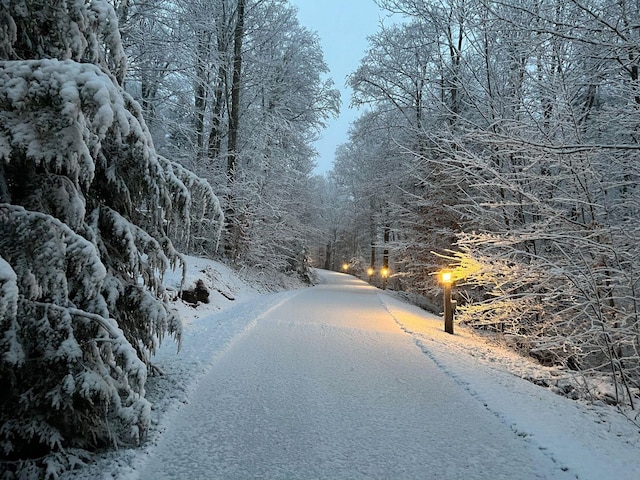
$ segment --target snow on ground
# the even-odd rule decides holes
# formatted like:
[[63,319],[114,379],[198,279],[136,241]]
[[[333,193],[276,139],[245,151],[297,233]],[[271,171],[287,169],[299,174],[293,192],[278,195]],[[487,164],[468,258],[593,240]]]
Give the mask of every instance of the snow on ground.
[[[541,474],[536,462],[519,478],[640,479],[640,431],[612,407],[577,402],[555,394],[549,389],[524,381],[520,377],[538,378],[551,375],[548,370],[498,345],[493,345],[471,331],[458,327],[453,337],[442,332],[442,320],[353,278],[352,296],[360,293],[377,296],[381,309],[388,313],[397,328],[397,342],[412,343],[415,354],[407,366],[406,379],[425,359],[437,366],[436,385],[444,391],[455,389],[468,393],[468,399],[452,400],[450,405],[441,407],[459,432],[448,458],[459,457],[461,463],[442,478],[451,478],[468,468],[470,459],[482,463],[475,444],[496,440],[465,429],[465,425],[483,411],[521,440],[529,456],[539,452],[555,466]],[[307,369],[312,368],[331,344],[318,334],[318,342],[309,343],[283,329],[298,331],[300,326],[292,320],[283,320],[281,313],[294,308],[294,315],[312,317],[320,334],[335,331],[337,327],[323,311],[322,299],[313,297],[314,289],[267,293],[270,279],[252,279],[246,271],[243,280],[230,269],[216,262],[188,257],[187,284],[200,277],[212,290],[209,303],[192,307],[180,301],[175,302],[185,322],[181,351],[177,354],[175,344],[165,342],[154,361],[165,374],[150,378],[147,384],[148,397],[153,403],[153,424],[145,445],[137,449],[124,449],[99,456],[96,462],[64,478],[139,479],[167,445],[162,444],[187,410],[207,404],[211,395],[222,395],[234,413],[233,401],[245,406],[242,398],[233,398],[203,380],[215,378],[220,382],[231,382],[218,367],[235,359],[246,363],[244,368],[254,368],[258,353],[249,351],[245,362],[241,348],[253,345],[260,351],[256,332],[272,337],[273,343],[282,338],[297,355],[293,362],[302,362]],[[301,376],[291,381],[317,395],[318,408],[330,424],[324,427],[309,420],[308,430],[292,440],[278,437],[293,454],[305,455],[304,446],[323,439],[337,440],[327,436],[332,428],[361,441],[367,441],[365,433],[343,428],[356,418],[356,426],[370,414],[381,413],[374,402],[363,411],[352,410],[353,415],[334,416],[331,412],[348,400],[335,390],[335,398]],[[383,456],[371,457],[360,451],[366,461],[359,465],[361,475],[347,475],[345,469],[355,464],[349,456],[309,457],[318,463],[315,478],[384,478],[367,472],[368,467],[382,461]],[[416,419],[393,418],[404,423],[402,440],[425,441],[420,430],[410,425],[421,416],[415,405]],[[503,465],[513,461],[513,448],[521,448],[505,437],[507,452],[497,452],[494,462]],[[225,432],[215,430],[215,424],[205,433],[220,441],[218,454],[229,454],[223,450],[237,440],[224,439]],[[187,431],[188,442],[180,448],[197,450],[202,448],[201,435]],[[357,300],[351,315],[359,331],[365,329],[369,318],[359,318]],[[381,333],[368,333],[363,345],[379,345]],[[473,470],[466,478],[494,479],[490,470],[480,474]],[[431,444],[422,445],[417,451],[431,452],[438,439],[426,437]],[[179,274],[169,274],[166,284],[178,289]],[[335,461],[335,476],[323,475],[322,468]],[[337,343],[345,342],[344,351],[356,337],[334,336]],[[363,363],[353,366],[360,379],[367,372]],[[283,404],[281,415],[300,415]],[[427,394],[417,382],[410,389],[420,395]],[[380,398],[384,398],[387,381],[379,384]],[[271,410],[262,410],[267,423]],[[390,465],[377,464],[379,473]],[[410,475],[411,465],[406,465],[408,478],[418,478]],[[306,294],[307,302],[294,307]],[[260,362],[270,358],[263,351]],[[251,455],[260,447],[252,444]],[[268,425],[277,434],[278,426]],[[329,449],[333,443],[326,443],[322,448]],[[446,429],[447,422],[436,422]],[[269,389],[256,384],[255,389]],[[223,478],[195,476],[189,478]],[[424,478],[433,478],[426,471]],[[486,417],[483,422],[493,425]]]
[[[184,287],[189,288],[200,278],[210,290],[209,303],[200,303],[194,306],[178,299],[172,302],[184,322],[180,351],[173,341],[165,339],[152,363],[163,373],[149,377],[146,387],[147,397],[152,403],[152,424],[146,443],[140,448],[122,448],[115,452],[111,451],[98,455],[95,462],[77,471],[69,472],[62,478],[84,480],[137,478],[135,467],[154,447],[160,435],[164,432],[168,419],[189,402],[189,398],[198,387],[198,383],[216,360],[236,341],[252,328],[267,311],[283,302],[293,293],[289,290],[272,293],[285,287],[302,287],[296,280],[279,277],[271,277],[259,271],[236,271],[221,263],[206,259],[185,255],[187,267]],[[165,274],[165,284],[171,295],[177,295],[181,282],[182,270],[178,268]]]
[[381,299],[398,324],[413,337],[418,347],[471,394],[520,436],[550,455],[557,462],[580,479],[640,479],[640,428],[613,407],[571,400],[530,382],[521,382],[521,378],[541,379],[556,373],[552,370],[541,366],[531,359],[523,358],[512,351],[498,345],[492,345],[472,330],[458,327],[453,337],[443,332],[443,320],[385,294]]

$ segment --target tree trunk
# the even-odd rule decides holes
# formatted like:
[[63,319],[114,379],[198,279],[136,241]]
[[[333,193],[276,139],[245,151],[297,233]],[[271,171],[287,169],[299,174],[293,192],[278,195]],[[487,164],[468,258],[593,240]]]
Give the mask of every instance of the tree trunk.
[[207,30],[198,31],[197,46],[196,83],[194,95],[195,95],[194,103],[196,116],[194,125],[197,139],[197,149],[198,159],[204,155],[204,122],[206,110],[207,98],[208,73],[206,63],[209,56],[209,36]]
[[213,160],[219,156],[221,152],[222,140],[225,136],[224,127],[224,107],[229,104],[228,73],[230,67],[227,60],[231,40],[227,32],[230,27],[231,20],[228,15],[223,2],[223,8],[217,31],[217,51],[219,64],[214,95],[214,102],[212,114],[212,125],[210,131],[208,142],[208,157]]
[[229,179],[229,183],[233,182],[236,167],[237,153],[237,144],[239,124],[240,96],[242,61],[242,47],[244,32],[244,22],[245,0],[238,0],[237,15],[237,20],[234,35],[234,57],[231,96],[231,107],[229,121],[228,156],[227,172]]
[[370,220],[370,246],[371,250],[370,253],[370,268],[375,271],[376,257],[376,227],[373,215],[371,215]]
[[220,65],[218,73],[218,77],[215,94],[215,102],[213,107],[212,120],[212,125],[209,136],[208,145],[208,156],[210,159],[214,159],[220,155],[223,135],[222,129],[223,125],[222,119],[223,115],[224,95],[226,75],[226,69],[224,65]]
[[[231,92],[231,106],[229,114],[229,124],[227,160],[227,176],[229,185],[234,184],[236,169],[238,132],[239,128],[241,75],[242,65],[242,47],[244,31],[244,18],[245,0],[238,0],[236,25],[234,31],[234,55]],[[239,246],[241,242],[241,228],[239,222],[237,205],[231,189],[227,199],[227,207],[225,213],[227,225],[228,241],[225,245],[226,254],[235,260],[239,257]]]

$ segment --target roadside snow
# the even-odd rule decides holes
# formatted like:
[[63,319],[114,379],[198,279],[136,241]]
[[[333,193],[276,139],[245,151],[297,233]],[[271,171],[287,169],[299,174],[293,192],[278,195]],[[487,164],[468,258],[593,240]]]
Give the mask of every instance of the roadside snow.
[[[154,449],[159,438],[166,429],[167,422],[182,408],[189,403],[189,399],[199,387],[199,383],[215,361],[235,342],[252,329],[264,314],[290,297],[294,291],[270,293],[286,285],[295,286],[295,281],[280,278],[276,279],[267,278],[260,272],[245,271],[240,273],[219,262],[186,255],[186,268],[185,289],[194,284],[200,278],[210,290],[209,303],[200,303],[195,306],[177,299],[172,304],[183,320],[183,332],[180,351],[175,343],[165,340],[153,360],[153,364],[162,374],[149,377],[146,385],[147,399],[152,402],[152,424],[144,445],[139,448],[125,448],[96,455],[95,461],[78,470],[65,473],[61,479],[76,479],[80,480],[111,479],[125,480],[139,477],[136,469]],[[178,269],[165,272],[164,282],[168,290],[176,297],[181,285],[182,270]]]
[[613,407],[571,400],[530,382],[522,382],[520,378],[543,378],[551,374],[548,369],[503,347],[490,344],[471,329],[457,327],[455,336],[444,333],[442,319],[400,301],[387,294],[379,293],[381,300],[403,330],[413,337],[417,346],[445,372],[520,436],[547,453],[557,463],[581,479],[640,479],[640,428]]
[[[518,377],[551,375],[544,368],[461,327],[453,337],[442,332],[442,320],[351,277],[341,301],[350,314],[351,326],[345,329],[329,312],[328,298],[315,295],[331,285],[269,294],[245,273],[243,281],[232,270],[216,262],[188,257],[187,284],[201,278],[212,290],[209,303],[192,307],[180,301],[175,302],[184,320],[182,350],[177,354],[175,344],[164,343],[153,363],[165,374],[148,379],[148,397],[153,403],[153,424],[144,447],[105,453],[92,464],[62,478],[132,480],[159,473],[153,463],[172,448],[185,450],[188,471],[197,472],[188,478],[241,478],[248,470],[243,463],[258,458],[261,449],[270,454],[288,449],[293,462],[316,461],[306,467],[312,478],[382,478],[386,470],[407,473],[393,478],[418,478],[410,465],[391,467],[385,459],[393,458],[416,464],[449,446],[448,460],[461,460],[447,471],[424,472],[423,478],[461,478],[495,479],[490,469],[479,474],[474,465],[487,469],[492,464],[508,465],[503,472],[513,468],[512,459],[522,452],[528,456],[516,478],[559,478],[637,480],[640,476],[640,431],[612,407],[572,401]],[[271,375],[282,364],[299,364],[303,370],[319,376],[325,358],[346,383],[328,393],[305,375],[292,375],[285,384],[274,385],[298,400],[315,403],[322,417],[306,419],[269,385],[259,385],[260,379],[281,382]],[[436,412],[422,409],[412,400],[403,407],[415,413],[410,418],[393,411],[392,390],[413,392],[411,398],[429,395],[429,389],[413,379],[428,364],[433,364],[436,389],[462,392],[464,398],[453,397]],[[342,387],[357,378],[368,378],[367,372],[381,370],[394,359],[394,350],[406,352],[408,341],[411,351],[408,363],[391,367],[400,373],[396,380],[381,378],[363,382],[361,404],[352,403]],[[454,420],[455,445],[442,445],[419,425],[427,419],[447,429],[443,414]],[[205,436],[219,442],[206,448],[214,449],[219,463],[212,464],[226,473],[204,477],[197,474]],[[403,452],[376,455],[353,449],[361,442],[370,442],[371,451],[383,452],[383,432],[395,432],[394,444],[421,442]],[[190,430],[184,418],[205,407],[219,413],[229,410],[236,420],[220,419],[209,426],[204,409],[203,428]],[[341,369],[340,356],[332,361],[328,352],[332,347],[345,354],[353,345],[368,358],[371,365],[355,362],[353,373]],[[376,296],[383,331],[366,332],[364,337],[352,333],[369,329],[370,317],[360,312],[365,296]],[[236,380],[277,403],[253,405],[243,397],[247,392],[232,386]],[[239,423],[245,427],[255,424],[257,436],[227,437]],[[264,334],[272,343],[283,342],[281,351],[269,352],[257,339]],[[505,446],[484,460],[481,455],[483,442]],[[171,446],[165,443],[177,428],[184,430],[184,443]],[[464,425],[481,416],[488,432],[477,432]],[[288,478],[285,466],[283,471],[266,469],[263,478]],[[298,430],[297,438],[288,438],[285,427],[299,428],[300,422],[307,422],[307,430]],[[179,274],[167,274],[167,286],[178,289]],[[372,433],[358,427],[368,422],[370,417],[379,419]],[[368,399],[371,388],[378,388],[381,404]],[[311,343],[300,332],[310,328],[318,333]],[[332,445],[339,440],[347,450],[337,456]],[[550,462],[542,471],[537,451]],[[275,418],[287,418],[287,425],[268,423]],[[278,445],[258,445],[256,438],[267,442],[280,441]],[[238,418],[247,407],[252,414],[251,418]],[[311,326],[300,325],[305,317],[315,323]],[[342,274],[321,273],[327,278]],[[183,478],[165,473],[165,478]],[[396,431],[393,422],[403,427]]]

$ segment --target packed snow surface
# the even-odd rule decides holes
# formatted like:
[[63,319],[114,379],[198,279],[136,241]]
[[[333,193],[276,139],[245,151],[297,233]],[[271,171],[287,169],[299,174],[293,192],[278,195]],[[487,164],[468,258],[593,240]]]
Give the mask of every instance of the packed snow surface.
[[216,263],[197,270],[218,277],[217,285],[242,297],[233,307],[213,298],[213,305],[181,308],[187,321],[181,354],[166,348],[158,357],[158,366],[166,371],[149,394],[155,401],[156,425],[145,448],[125,451],[84,470],[86,476],[100,468],[103,478],[152,479],[511,479],[640,479],[639,428],[611,407],[575,402],[520,378],[513,371],[541,368],[458,327],[454,336],[442,332],[442,320],[346,274],[319,271],[319,286],[266,295],[234,283],[232,274]]

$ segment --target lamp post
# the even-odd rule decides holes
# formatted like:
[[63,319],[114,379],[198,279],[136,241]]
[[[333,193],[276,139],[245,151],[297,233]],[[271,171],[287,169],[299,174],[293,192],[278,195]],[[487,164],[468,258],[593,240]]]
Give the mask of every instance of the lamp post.
[[454,333],[453,318],[453,307],[451,299],[451,287],[453,282],[452,275],[450,271],[442,271],[440,277],[442,283],[444,288],[444,329],[446,333],[452,334]]
[[382,281],[382,289],[385,290],[386,288],[387,283],[387,279],[389,275],[389,268],[385,266],[381,269],[380,275],[381,273]]
[[343,271],[346,272],[349,270],[349,264],[345,262],[344,262],[342,266]]
[[374,276],[375,271],[373,267],[369,267],[367,270],[368,278],[369,283],[371,283],[372,279],[373,274]]

